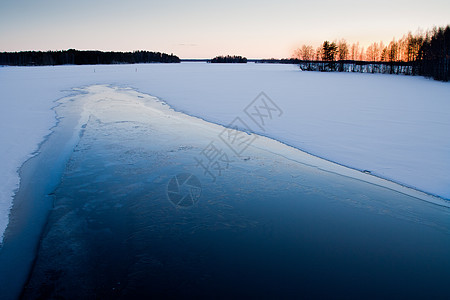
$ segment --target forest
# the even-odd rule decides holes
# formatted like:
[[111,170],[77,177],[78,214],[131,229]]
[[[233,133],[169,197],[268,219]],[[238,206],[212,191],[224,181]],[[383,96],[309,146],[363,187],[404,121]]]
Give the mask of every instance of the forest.
[[245,57],[239,56],[233,55],[235,56],[226,55],[228,56],[217,56],[210,60],[209,62],[212,63],[247,63],[247,58]]
[[83,51],[72,49],[61,51],[45,51],[47,52],[37,51],[7,52],[0,53],[0,65],[21,66],[65,65],[67,64],[74,65],[101,64],[120,64],[125,63],[129,64],[140,63],[152,63],[156,62],[161,63],[179,63],[180,59],[176,55],[157,52],[143,51],[123,52]]
[[303,45],[294,52],[293,60],[298,60],[301,67],[305,70],[334,71],[392,73],[397,74],[416,75],[420,75],[433,78],[437,80],[446,81],[450,81],[450,24],[445,27],[436,27],[425,32],[418,31],[415,35],[410,32],[398,40],[393,39],[390,43],[386,45],[382,42],[375,42],[371,44],[365,49],[357,43],[350,45],[343,39],[336,41],[324,41],[322,45],[316,48],[309,45]]

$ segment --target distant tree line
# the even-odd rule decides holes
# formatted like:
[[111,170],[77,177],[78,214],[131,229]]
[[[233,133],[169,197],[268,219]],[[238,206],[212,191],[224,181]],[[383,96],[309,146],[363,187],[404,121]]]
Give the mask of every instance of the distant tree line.
[[248,60],[257,63],[268,63],[285,64],[298,64],[303,61],[301,59],[295,58],[285,59],[287,58],[281,59],[272,58],[268,59],[260,59]]
[[71,49],[67,50],[61,51],[45,51],[47,52],[37,51],[7,52],[0,53],[0,65],[21,66],[64,65],[108,64],[120,64],[125,63],[129,64],[140,63],[151,63],[155,62],[166,63],[179,63],[180,59],[176,55],[157,52],[142,51],[126,52],[112,52],[90,51],[82,51]]
[[[308,66],[315,70],[330,71],[362,71],[397,73],[412,75],[419,75],[431,77],[437,80],[450,81],[450,24],[445,27],[434,28],[424,33],[419,31],[414,35],[410,32],[398,40],[393,39],[390,43],[385,46],[383,42],[373,43],[365,49],[357,43],[350,45],[343,39],[336,41],[324,41],[323,44],[315,49],[309,45],[303,45],[294,52],[293,59],[297,59],[303,62],[311,62]],[[332,62],[340,62],[340,64],[336,64]],[[348,67],[342,67],[345,63]],[[314,64],[315,61],[320,63]]]
[[214,63],[247,63],[247,58],[240,56],[232,56],[229,55],[225,56],[217,56],[210,60],[212,61],[209,62]]

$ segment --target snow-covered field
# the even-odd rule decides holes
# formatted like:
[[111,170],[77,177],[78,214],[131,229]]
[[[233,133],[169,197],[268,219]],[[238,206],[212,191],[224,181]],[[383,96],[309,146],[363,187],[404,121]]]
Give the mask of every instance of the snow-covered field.
[[[0,179],[2,183],[0,190],[0,234],[4,231],[8,221],[7,217],[14,193],[19,184],[18,169],[37,149],[56,121],[52,108],[56,100],[71,93],[72,88],[95,84],[107,84],[130,87],[158,97],[176,109],[212,122],[227,125],[236,117],[244,118],[251,130],[334,162],[360,170],[368,170],[373,174],[450,200],[450,88],[450,84],[414,77],[364,74],[300,72],[295,66],[251,64],[243,65],[220,65],[199,63],[96,66],[18,67],[0,67],[0,170]],[[281,116],[275,117],[261,128],[250,122],[243,110],[263,90],[283,112]]]

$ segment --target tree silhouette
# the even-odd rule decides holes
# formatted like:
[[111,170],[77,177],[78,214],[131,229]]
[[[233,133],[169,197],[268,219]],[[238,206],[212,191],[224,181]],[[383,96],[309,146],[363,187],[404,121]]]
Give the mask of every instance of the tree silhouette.
[[330,43],[329,41],[325,41],[323,44],[322,49],[322,59],[325,61],[334,61],[336,57],[337,51],[338,50],[337,46],[334,42]]
[[210,62],[213,63],[247,63],[247,58],[240,56],[232,56],[228,55],[226,56],[217,56],[213,58]]
[[70,49],[65,51],[49,51],[45,52],[37,51],[9,52],[0,53],[0,65],[13,65],[17,66],[40,65],[56,65],[73,64],[78,65],[95,64],[142,63],[158,62],[165,63],[177,63],[181,61],[176,55],[157,52],[142,51],[128,52],[112,52],[90,51],[79,51],[74,49]]
[[[397,40],[395,38],[388,44],[384,46],[383,42],[369,44],[366,50],[360,46],[359,42],[353,43],[350,47],[343,38],[338,43],[326,41],[314,51],[311,46],[304,45],[296,51],[294,57],[302,62],[315,60],[318,62],[303,64],[303,68],[307,70],[335,71],[370,72],[390,73],[412,75],[421,75],[431,77],[438,80],[446,81],[450,80],[450,24],[445,27],[435,28],[425,33],[418,31],[415,35],[410,32]],[[337,69],[335,63],[329,63],[334,61],[338,58]]]

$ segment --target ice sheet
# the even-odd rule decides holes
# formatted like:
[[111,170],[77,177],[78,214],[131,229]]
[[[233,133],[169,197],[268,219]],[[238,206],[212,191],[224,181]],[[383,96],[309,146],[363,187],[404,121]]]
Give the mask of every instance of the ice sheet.
[[0,140],[0,179],[2,183],[0,190],[0,232],[3,233],[8,221],[8,215],[14,193],[19,184],[18,168],[32,155],[56,123],[55,114],[51,109],[55,104],[55,100],[72,92],[71,88],[94,84],[108,84],[133,87],[142,92],[157,96],[176,109],[212,122],[227,125],[236,117],[245,115],[243,109],[263,90],[283,111],[283,115],[274,119],[263,129],[249,122],[250,129],[257,132],[313,154],[352,168],[369,171],[373,174],[444,198],[450,198],[450,103],[450,85],[418,77],[363,74],[348,74],[301,72],[295,66],[251,64],[241,65],[216,65],[199,63],[98,66],[18,67],[0,67]]

